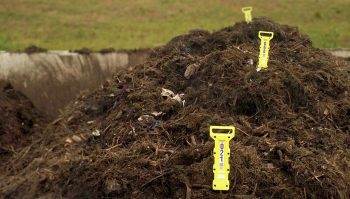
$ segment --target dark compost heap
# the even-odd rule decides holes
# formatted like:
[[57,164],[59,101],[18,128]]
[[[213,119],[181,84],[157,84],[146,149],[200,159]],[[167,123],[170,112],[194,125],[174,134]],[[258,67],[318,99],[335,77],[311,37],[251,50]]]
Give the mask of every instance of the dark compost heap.
[[[197,30],[175,38],[166,45],[154,50],[150,59],[145,64],[136,66],[132,71],[125,71],[115,75],[113,81],[106,82],[100,90],[88,95],[82,95],[60,118],[49,125],[39,142],[19,152],[13,164],[2,168],[6,173],[0,183],[0,190],[6,198],[15,198],[19,196],[53,198],[260,198],[350,198],[350,111],[349,82],[346,63],[319,49],[313,47],[308,37],[298,32],[297,28],[277,24],[265,18],[257,18],[251,24],[239,23],[213,33]],[[213,158],[212,154],[213,142],[209,136],[209,125],[233,125],[237,128],[235,137],[231,142],[231,187],[229,192],[215,192],[211,190]],[[269,67],[266,71],[255,72],[259,47],[258,30],[274,31],[275,36],[271,42]],[[161,96],[162,88],[172,90],[176,96]]]
[[25,97],[22,93],[14,89],[11,84],[5,81],[0,81],[0,165],[5,164],[8,159],[18,151],[32,142],[34,135],[36,131],[42,128],[43,120],[32,104],[29,99]]

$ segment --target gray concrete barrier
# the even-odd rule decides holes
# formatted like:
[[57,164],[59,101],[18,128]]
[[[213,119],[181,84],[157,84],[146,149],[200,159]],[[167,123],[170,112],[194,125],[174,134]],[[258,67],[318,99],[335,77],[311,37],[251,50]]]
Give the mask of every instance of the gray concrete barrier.
[[325,49],[328,51],[334,55],[334,56],[346,58],[350,58],[350,49],[344,48],[339,48],[337,49]]
[[43,53],[34,53],[32,54],[22,53],[0,52],[0,78],[11,82],[14,88],[25,94],[33,103],[38,109],[52,117],[54,117],[70,102],[83,91],[93,90],[100,86],[105,80],[111,77],[117,71],[123,68],[129,67],[143,62],[149,55],[149,50],[134,50],[136,51],[114,52],[103,54],[99,53],[83,54],[74,53],[66,51],[51,51]]

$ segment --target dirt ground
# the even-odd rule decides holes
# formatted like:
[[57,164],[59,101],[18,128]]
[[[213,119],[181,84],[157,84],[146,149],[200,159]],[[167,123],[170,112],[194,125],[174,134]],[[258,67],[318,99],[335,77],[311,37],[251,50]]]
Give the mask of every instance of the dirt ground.
[[[176,37],[163,47],[154,50],[151,57],[146,63],[137,66],[131,71],[123,71],[115,75],[113,81],[106,82],[101,89],[87,95],[81,95],[59,118],[48,125],[39,139],[16,153],[10,161],[1,166],[0,194],[5,198],[187,198],[350,198],[350,129],[349,62],[336,58],[321,50],[313,47],[308,37],[298,32],[297,28],[277,24],[265,18],[257,18],[251,24],[239,23],[213,33],[202,30],[198,30]],[[232,125],[237,128],[236,136],[231,142],[230,176],[231,188],[226,192],[212,191],[213,141],[209,136],[210,125]],[[259,45],[258,30],[274,31],[275,36],[271,42],[269,69],[257,73],[256,68]],[[170,95],[164,94],[165,88],[174,92]]]

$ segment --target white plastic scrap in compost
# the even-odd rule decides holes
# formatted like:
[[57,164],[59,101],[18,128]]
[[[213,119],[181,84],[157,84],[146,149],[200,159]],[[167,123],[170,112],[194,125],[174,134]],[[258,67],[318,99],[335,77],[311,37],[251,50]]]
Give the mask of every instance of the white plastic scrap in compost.
[[92,135],[96,137],[100,136],[100,131],[98,130],[94,130],[92,133]]
[[183,92],[182,94],[176,94],[172,91],[168,89],[162,88],[162,92],[161,93],[162,97],[166,97],[171,99],[177,101],[183,105],[184,108],[185,105],[185,100],[182,100],[183,95],[184,96]]

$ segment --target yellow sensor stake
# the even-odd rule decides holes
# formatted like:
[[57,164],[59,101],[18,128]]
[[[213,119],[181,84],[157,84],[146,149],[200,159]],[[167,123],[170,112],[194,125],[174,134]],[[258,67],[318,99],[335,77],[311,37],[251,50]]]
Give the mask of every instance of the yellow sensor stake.
[[258,66],[257,71],[259,71],[262,69],[266,69],[268,66],[269,51],[270,47],[270,40],[273,38],[274,34],[273,32],[261,31],[259,31],[259,37],[261,41],[260,46],[260,50]]
[[[210,126],[210,137],[214,139],[215,141],[214,152],[213,150],[214,156],[214,162],[213,169],[214,177],[213,184],[212,186],[213,190],[229,190],[229,184],[230,186],[229,179],[230,167],[229,163],[230,151],[229,141],[235,136],[235,127],[231,126]],[[216,132],[218,133],[214,133],[214,129]]]
[[244,7],[243,6],[242,11],[245,15],[245,19],[248,24],[252,22],[252,17],[251,13],[253,9],[252,7]]

